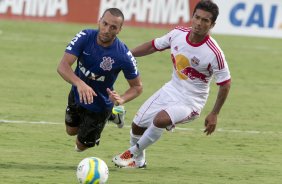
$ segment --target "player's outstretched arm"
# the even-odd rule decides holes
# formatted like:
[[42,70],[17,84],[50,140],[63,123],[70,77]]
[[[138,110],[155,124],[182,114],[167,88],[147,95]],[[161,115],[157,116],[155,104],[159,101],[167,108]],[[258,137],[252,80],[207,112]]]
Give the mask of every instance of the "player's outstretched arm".
[[214,132],[215,128],[216,128],[217,120],[217,115],[219,114],[220,110],[222,107],[227,97],[231,86],[231,82],[229,80],[229,82],[219,87],[219,89],[216,101],[212,111],[208,114],[205,120],[205,128],[204,132],[208,135],[209,135]]
[[129,89],[125,91],[126,92],[122,95],[119,95],[116,91],[112,91],[109,89],[107,89],[107,91],[112,102],[116,105],[121,105],[135,98],[141,94],[143,89],[141,80],[139,76],[134,79],[128,80],[127,80],[129,84]]
[[153,46],[152,43],[152,41],[147,41],[149,42],[146,42],[132,49],[131,50],[132,53],[134,57],[139,57],[151,54],[157,51],[156,50]]
[[80,78],[75,75],[71,67],[73,64],[77,59],[77,57],[73,55],[68,53],[64,53],[63,57],[57,68],[57,72],[60,74],[63,79],[71,84],[75,85],[79,83],[81,80]]
[[71,84],[76,86],[79,94],[81,104],[82,103],[88,104],[93,103],[93,96],[97,96],[93,89],[83,82],[80,78],[76,76],[71,67],[73,64],[77,59],[77,57],[71,54],[67,53],[65,53],[62,59],[57,68],[57,72],[60,74],[63,79]]

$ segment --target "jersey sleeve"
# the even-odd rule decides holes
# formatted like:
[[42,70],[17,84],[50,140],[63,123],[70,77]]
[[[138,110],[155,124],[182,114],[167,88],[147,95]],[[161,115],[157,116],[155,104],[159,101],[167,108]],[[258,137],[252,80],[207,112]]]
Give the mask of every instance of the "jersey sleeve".
[[126,51],[128,52],[124,55],[124,59],[125,61],[122,67],[122,72],[123,70],[124,76],[125,78],[131,80],[129,79],[133,79],[140,75],[139,74],[137,67],[137,62],[135,58],[129,50]]
[[214,39],[210,37],[206,42],[212,54],[210,57],[212,60],[210,64],[211,64],[212,72],[214,75],[215,83],[216,81],[217,85],[222,85],[231,80],[231,77],[229,69],[225,56],[223,52],[217,43]]
[[215,80],[217,85],[222,85],[231,80],[231,77],[228,65],[226,61],[225,57],[223,53],[221,53],[220,56],[215,56],[215,57],[212,63],[212,66]]
[[171,40],[175,31],[176,30],[174,30],[170,31],[170,32],[166,34],[161,37],[154,39],[152,42],[153,47],[157,50],[160,51],[167,49],[169,49],[171,44]]
[[65,52],[72,54],[78,57],[79,57],[80,54],[83,50],[88,38],[88,35],[87,30],[83,30],[81,31],[75,35],[75,36],[70,42],[66,48]]

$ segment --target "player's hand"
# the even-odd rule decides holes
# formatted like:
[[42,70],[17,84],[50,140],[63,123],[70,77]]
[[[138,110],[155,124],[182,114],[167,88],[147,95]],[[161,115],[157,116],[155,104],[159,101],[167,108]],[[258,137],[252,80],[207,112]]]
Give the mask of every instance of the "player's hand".
[[121,105],[124,103],[124,99],[115,91],[113,91],[108,88],[107,87],[107,92],[111,101],[116,105],[116,106]]
[[89,104],[93,103],[95,95],[96,97],[97,95],[93,89],[82,81],[78,86],[77,84],[77,90],[79,94],[80,103]]
[[215,131],[217,122],[217,114],[211,113],[206,117],[205,122],[205,128],[204,133],[206,133],[206,135],[210,135]]

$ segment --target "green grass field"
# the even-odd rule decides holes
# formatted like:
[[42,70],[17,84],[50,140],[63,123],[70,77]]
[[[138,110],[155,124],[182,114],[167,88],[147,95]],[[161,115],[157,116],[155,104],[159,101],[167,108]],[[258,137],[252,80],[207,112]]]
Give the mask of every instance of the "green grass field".
[[[141,104],[157,89],[170,79],[172,65],[167,51],[138,59],[138,66],[143,80],[144,90],[143,94],[135,100],[126,104],[127,114],[127,126],[123,129],[119,129],[108,123],[103,133],[100,146],[81,153],[74,152],[74,137],[66,136],[64,124],[64,114],[67,97],[70,85],[61,79],[55,70],[63,54],[65,47],[77,32],[85,28],[95,28],[95,25],[87,25],[9,21],[0,20],[0,56],[1,60],[0,73],[0,183],[45,184],[77,184],[75,173],[77,164],[84,158],[90,156],[96,156],[101,158],[108,164],[110,172],[108,184],[123,184],[128,183],[141,184],[162,184],[166,183],[191,184],[280,184],[282,179],[282,124],[281,120],[282,66],[281,60],[282,40],[263,38],[214,35],[224,52],[228,61],[232,76],[232,86],[229,97],[220,114],[217,130],[212,136],[206,136],[203,132],[203,123],[205,117],[213,105],[217,90],[217,86],[212,84],[211,93],[207,104],[202,113],[201,118],[189,124],[182,125],[172,133],[166,132],[158,142],[147,150],[148,169],[142,170],[116,169],[111,162],[112,156],[123,151],[129,146],[129,127],[134,114]],[[130,48],[167,32],[168,30],[145,29],[124,27],[123,32],[119,36]],[[122,93],[127,84],[121,74],[116,85],[116,90]]]

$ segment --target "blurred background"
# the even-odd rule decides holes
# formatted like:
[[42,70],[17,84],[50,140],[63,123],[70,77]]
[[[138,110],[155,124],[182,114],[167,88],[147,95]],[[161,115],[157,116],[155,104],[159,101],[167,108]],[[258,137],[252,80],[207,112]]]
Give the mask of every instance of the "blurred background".
[[[116,7],[122,10],[125,16],[126,25],[131,26],[160,28],[172,28],[179,25],[189,26],[194,7],[199,0],[94,0],[43,0],[0,0],[0,19],[7,19],[29,20],[46,21],[65,22],[88,23],[92,24],[96,23],[105,9],[112,7]],[[213,31],[214,33],[238,35],[273,37],[282,37],[282,14],[281,10],[282,2],[279,0],[250,0],[246,1],[234,0],[225,1],[217,0],[213,1],[219,5],[220,13],[216,26]]]

